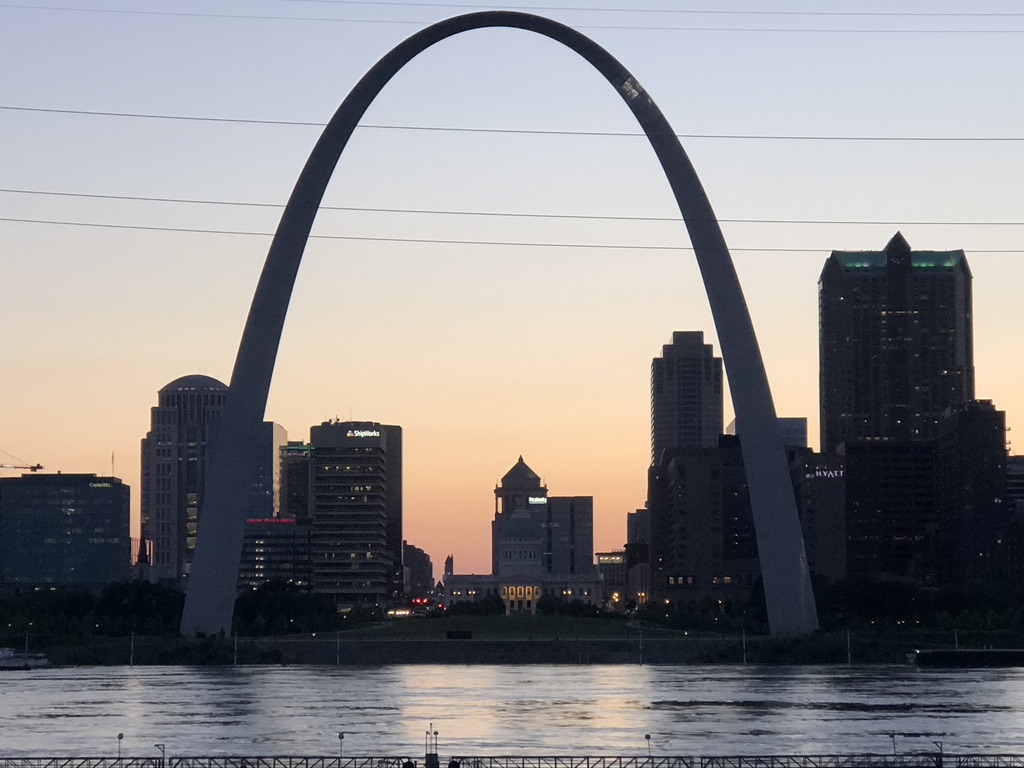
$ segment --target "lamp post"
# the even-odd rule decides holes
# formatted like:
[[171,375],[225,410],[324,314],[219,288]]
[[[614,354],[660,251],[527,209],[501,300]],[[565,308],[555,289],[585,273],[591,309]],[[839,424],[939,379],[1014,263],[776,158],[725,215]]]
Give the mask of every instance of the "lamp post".
[[344,732],[338,732],[339,746],[339,760],[343,759],[343,744],[345,736]]
[[940,740],[938,740],[931,742],[936,745],[939,751],[938,759],[937,764],[937,768],[943,768],[943,742]]
[[644,737],[647,743],[649,761],[651,758],[651,736],[648,732]]
[[118,763],[120,767],[121,761],[121,744],[124,737],[123,733],[119,732],[117,735],[118,745]]
[[433,733],[434,743],[433,745],[434,749],[434,753],[437,754],[438,752],[438,731],[434,729]]
[[896,734],[894,731],[890,731],[888,734],[892,742],[893,755],[896,756],[897,752],[896,751]]
[[161,743],[157,743],[159,744],[154,744],[154,747],[160,750],[161,754],[160,763],[161,768],[163,768],[165,761],[165,744]]

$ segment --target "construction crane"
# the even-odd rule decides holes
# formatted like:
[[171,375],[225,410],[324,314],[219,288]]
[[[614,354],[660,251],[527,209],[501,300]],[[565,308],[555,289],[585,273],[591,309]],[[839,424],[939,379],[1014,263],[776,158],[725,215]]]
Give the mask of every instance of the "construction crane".
[[30,465],[0,464],[0,469],[28,470],[32,472],[37,472],[45,468],[41,464]]

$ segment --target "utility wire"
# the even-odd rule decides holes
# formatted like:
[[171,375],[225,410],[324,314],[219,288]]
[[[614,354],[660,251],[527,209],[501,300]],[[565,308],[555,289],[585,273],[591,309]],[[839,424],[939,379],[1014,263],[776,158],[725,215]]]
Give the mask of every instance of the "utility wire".
[[[693,251],[693,246],[679,246],[593,243],[568,243],[415,238],[310,234],[310,239],[343,241],[488,246],[616,250],[662,251]],[[60,220],[45,220],[10,217],[0,217],[0,222],[92,228],[163,232],[244,236],[272,237],[273,233],[252,231],[114,224]],[[809,248],[729,247],[731,252],[778,253],[830,253],[835,248]],[[973,254],[1009,254],[1024,253],[1024,249],[962,249]]]
[[[701,32],[799,34],[921,34],[959,35],[972,34],[1024,34],[1024,29],[909,29],[833,28],[674,26],[659,25],[655,26],[603,24],[575,24],[576,29],[675,32]],[[411,25],[422,26],[432,22],[413,20],[322,17],[189,12],[183,11],[162,11],[131,9],[88,8],[57,6],[38,6],[8,3],[0,3],[0,8],[35,11],[130,15],[157,17],[171,17],[331,23],[397,25]]]
[[[1023,12],[943,12],[843,11],[805,11],[714,9],[642,8],[562,6],[552,5],[523,5],[505,7],[501,9],[529,12],[540,11],[557,11],[662,14],[687,15],[719,15],[857,17],[946,18],[995,17],[1023,17]],[[298,3],[311,3],[331,5],[386,6],[420,8],[495,9],[493,5],[462,3],[420,2],[404,2],[388,0],[278,0],[279,2]]]
[[[552,220],[597,221],[676,222],[681,222],[681,216],[641,216],[483,211],[355,206],[342,206],[320,205],[317,209],[331,211],[504,218]],[[719,223],[805,225],[874,225],[897,226],[1024,226],[1024,221],[968,221],[800,219],[725,218],[717,217]],[[284,204],[202,199],[64,192],[7,188],[0,188],[0,193],[87,199],[241,207],[284,209]]]
[[[1024,142],[1024,136],[886,136],[767,134],[676,133],[676,137],[682,139],[773,140],[798,141],[897,142]],[[220,117],[185,115],[32,107],[13,105],[0,105],[0,110],[39,113],[200,122],[313,127],[323,128],[326,124],[322,122]],[[522,135],[620,137],[637,138],[645,137],[644,132],[617,132],[484,128],[379,124],[359,124],[358,129],[493,134]]]

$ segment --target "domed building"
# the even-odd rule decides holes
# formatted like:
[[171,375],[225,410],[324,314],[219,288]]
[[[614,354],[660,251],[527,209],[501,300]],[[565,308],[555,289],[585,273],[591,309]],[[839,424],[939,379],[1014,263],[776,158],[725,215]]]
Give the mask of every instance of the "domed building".
[[[190,570],[202,505],[207,466],[210,430],[219,420],[229,387],[215,378],[200,374],[191,374],[172,381],[158,391],[158,406],[151,408],[151,428],[141,443],[141,508],[142,538],[152,543],[148,576],[155,581],[184,583]],[[287,441],[281,425],[265,423],[267,442],[267,460],[254,481],[253,516],[273,516],[279,479],[276,460],[277,446]]]
[[488,575],[455,574],[452,560],[447,564],[444,583],[446,604],[478,600],[500,595],[507,613],[518,612],[536,613],[538,600],[546,595],[569,602],[577,600],[598,606],[601,597],[600,580],[594,563],[593,548],[593,497],[550,497],[540,478],[520,456],[517,462],[501,479],[495,490],[495,509],[492,524],[492,573]]

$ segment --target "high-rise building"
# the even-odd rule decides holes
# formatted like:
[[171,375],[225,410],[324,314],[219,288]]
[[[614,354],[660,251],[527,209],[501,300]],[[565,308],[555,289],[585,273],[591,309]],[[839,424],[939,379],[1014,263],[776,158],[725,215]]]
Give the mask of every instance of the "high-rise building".
[[[779,417],[777,420],[784,444],[788,450],[797,449],[806,449],[808,445],[807,417]],[[725,434],[732,435],[737,435],[736,422],[734,418],[726,427]]]
[[1014,539],[1012,528],[1013,510],[1006,497],[1007,463],[1005,413],[995,408],[991,401],[975,401],[960,408],[948,411],[940,422],[935,443],[936,477],[936,500],[938,522],[937,571],[941,585],[957,586],[976,581],[993,581],[1006,578],[1014,570],[1010,562],[1016,557],[1007,551]]
[[281,489],[281,501],[280,516],[308,523],[311,515],[311,465],[310,456],[311,446],[301,441],[289,441],[281,448],[280,455]]
[[1009,455],[1007,459],[1006,498],[1008,525],[1006,540],[1006,571],[1011,578],[1024,578],[1024,455]]
[[1006,489],[1007,503],[1024,517],[1024,455],[1008,455],[1007,460],[1007,470]]
[[131,578],[131,552],[129,488],[116,477],[99,477],[94,474],[34,474],[0,479],[0,583],[5,589],[18,588],[83,587],[98,592],[108,583]]
[[311,559],[311,526],[306,522],[301,522],[289,517],[247,518],[244,534],[238,585],[239,591],[258,588],[270,582],[286,583],[304,590],[309,590],[312,576]]
[[283,426],[274,422],[263,422],[259,431],[259,448],[257,456],[256,476],[253,480],[250,509],[248,514],[250,518],[266,519],[279,517],[282,506],[282,480],[280,454],[283,446],[287,444],[287,432]]
[[831,583],[844,578],[846,574],[846,560],[847,550],[845,472],[845,460],[841,456],[813,453],[809,450],[795,451],[790,464],[792,478],[806,551],[809,570]]
[[435,585],[433,578],[433,567],[431,559],[427,553],[419,547],[403,542],[403,560],[406,577],[405,582],[405,594],[411,598],[425,598],[433,593]]
[[929,440],[846,440],[838,450],[845,463],[847,572],[850,577],[900,580],[919,583],[934,582],[933,564],[935,559],[929,548],[938,525],[935,503],[935,444]]
[[[310,428],[309,515],[312,526],[312,557],[313,591],[331,596],[340,604],[376,604],[399,594],[404,581],[401,562],[401,535],[402,433],[400,427],[368,422],[329,421]],[[396,530],[398,534],[397,547],[392,538]]]
[[208,376],[195,374],[176,379],[165,386],[158,392],[158,405],[151,409],[151,427],[141,445],[141,521],[143,538],[153,541],[153,560],[150,564],[151,578],[157,581],[174,581],[180,584],[189,572],[200,514],[207,464],[207,453],[211,428],[219,419],[228,387],[221,382]]
[[662,463],[651,468],[648,486],[648,502],[651,513],[651,587],[654,598],[691,603],[710,599],[728,605],[748,599],[760,570],[745,470],[737,436],[721,435],[715,447],[683,448],[666,452]]
[[652,522],[651,509],[646,507],[627,514],[627,537],[625,549],[627,576],[627,591],[625,597],[628,609],[647,602],[652,593],[651,584],[651,528]]
[[659,463],[665,450],[690,447],[715,447],[723,430],[723,376],[722,359],[714,356],[712,346],[704,343],[703,331],[685,332],[675,331],[670,344],[663,346],[662,357],[653,358],[651,370],[652,465]]
[[[158,405],[151,409],[151,428],[141,443],[141,518],[143,539],[153,542],[153,559],[149,566],[150,578],[156,581],[172,581],[182,584],[190,571],[197,531],[202,512],[210,438],[218,423],[228,387],[212,377],[197,374],[183,377],[169,383],[158,392]],[[280,445],[286,442],[286,433],[280,425],[266,421],[260,431],[259,461],[251,485],[250,516],[264,518],[275,517],[280,509],[280,466],[277,458]]]
[[819,280],[820,420],[822,453],[832,453],[843,441],[876,438],[909,440],[933,438],[942,412],[974,400],[974,386],[971,273],[963,251],[914,251],[898,232],[883,251],[833,252],[825,264]]

